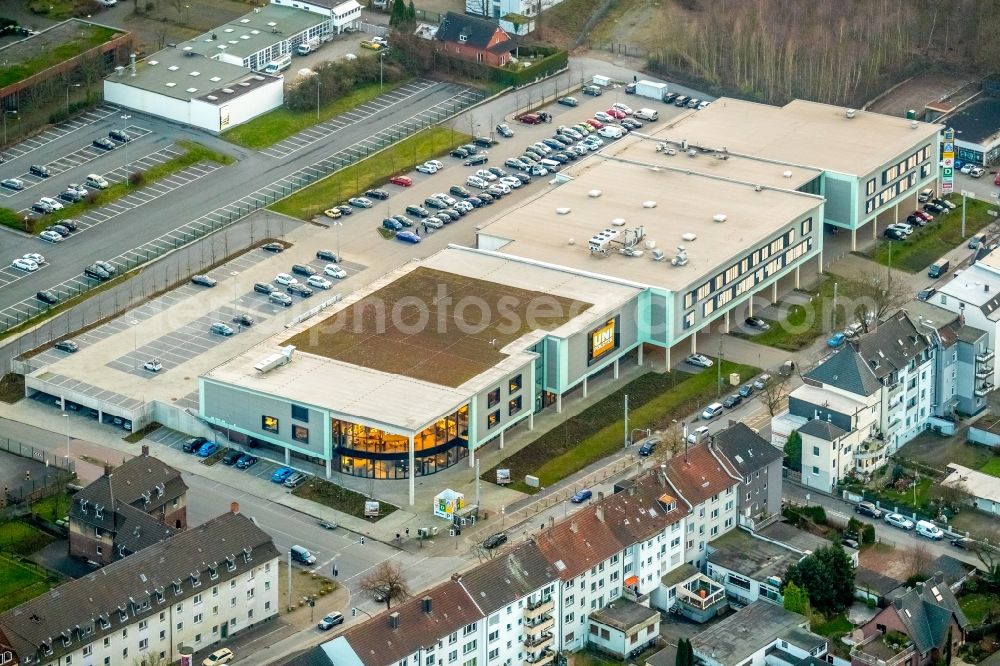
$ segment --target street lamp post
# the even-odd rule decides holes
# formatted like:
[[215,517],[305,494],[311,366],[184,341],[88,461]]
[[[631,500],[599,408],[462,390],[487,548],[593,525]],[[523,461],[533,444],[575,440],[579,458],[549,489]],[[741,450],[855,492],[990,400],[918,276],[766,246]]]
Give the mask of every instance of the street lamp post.
[[317,89],[316,94],[316,118],[318,122],[320,115],[320,90],[321,82],[317,74],[315,81]]
[[341,245],[341,237],[340,230],[343,225],[343,221],[334,221],[333,224],[336,228],[337,232],[337,250],[336,255],[338,264],[342,262]]
[[127,132],[127,121],[132,117],[127,114],[123,114],[119,117],[125,122],[125,126],[122,129],[126,139],[124,146],[125,160],[126,189],[128,190],[130,186],[130,171],[128,157],[128,152],[129,136]]
[[66,111],[68,116],[70,111],[69,102],[69,92],[71,88],[77,88],[81,87],[81,84],[78,83],[74,84],[68,84],[66,87]]
[[383,88],[383,68],[384,56],[387,54],[383,51],[379,53],[380,73],[380,92]]
[[[66,458],[68,462],[70,455],[70,444],[69,423],[68,419],[69,415],[67,413],[63,413],[65,427],[66,441]],[[64,409],[65,407],[65,398],[64,400]]]
[[17,116],[18,113],[17,110],[6,110],[6,108],[3,112],[3,142],[6,146],[8,136],[7,133],[7,115],[10,114]]

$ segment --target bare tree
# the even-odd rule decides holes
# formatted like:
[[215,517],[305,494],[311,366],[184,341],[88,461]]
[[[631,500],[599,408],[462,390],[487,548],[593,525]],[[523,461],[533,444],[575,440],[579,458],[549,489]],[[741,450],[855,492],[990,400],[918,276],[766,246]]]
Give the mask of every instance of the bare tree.
[[682,424],[678,422],[674,422],[662,433],[662,440],[655,450],[655,458],[658,464],[667,462],[678,453],[683,450],[684,444],[684,436]]
[[904,305],[912,295],[904,282],[893,278],[891,270],[885,273],[870,271],[861,273],[846,285],[846,294],[851,300],[852,309],[847,316],[855,320],[863,334],[875,328],[881,320]]
[[403,568],[401,564],[389,561],[383,561],[369,574],[362,578],[360,585],[361,590],[370,595],[372,599],[379,603],[385,603],[388,610],[394,601],[398,602],[409,596],[408,585],[403,574]]
[[762,399],[767,409],[770,416],[774,417],[782,401],[787,396],[787,388],[789,376],[782,375],[772,376],[764,382],[764,387],[761,392]]
[[906,567],[908,577],[912,577],[926,575],[926,570],[931,563],[932,557],[930,550],[924,542],[920,541],[915,543],[912,547],[902,550],[902,559]]
[[133,666],[169,666],[170,663],[168,659],[159,655],[162,653],[156,653],[150,651],[134,657],[132,661]]
[[492,548],[488,548],[485,546],[485,542],[478,542],[473,547],[471,551],[479,560],[482,563],[494,559],[497,555],[501,553],[501,549],[496,547]]
[[983,577],[986,581],[993,585],[1000,585],[1000,549],[993,545],[985,541],[967,540],[966,547],[974,553],[983,565],[986,571]]
[[940,500],[942,505],[957,510],[972,503],[972,497],[964,483],[960,482],[955,484],[938,484],[935,488],[935,494]]

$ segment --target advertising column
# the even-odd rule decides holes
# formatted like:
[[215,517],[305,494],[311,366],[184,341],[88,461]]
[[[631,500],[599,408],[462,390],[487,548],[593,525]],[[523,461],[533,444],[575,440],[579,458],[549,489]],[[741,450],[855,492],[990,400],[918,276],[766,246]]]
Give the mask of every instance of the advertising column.
[[943,164],[941,172],[941,195],[951,194],[954,190],[954,145],[955,131],[949,128],[944,131],[944,141],[942,145],[942,162]]

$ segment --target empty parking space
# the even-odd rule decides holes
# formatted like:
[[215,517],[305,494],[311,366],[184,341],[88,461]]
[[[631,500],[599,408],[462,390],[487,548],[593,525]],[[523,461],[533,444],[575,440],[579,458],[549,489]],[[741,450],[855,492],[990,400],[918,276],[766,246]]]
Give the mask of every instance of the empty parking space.
[[50,143],[91,125],[119,112],[119,108],[109,105],[102,105],[49,128],[42,132],[5,149],[3,155],[5,159],[9,162],[26,155]]
[[262,151],[262,154],[279,159],[284,158],[351,125],[365,120],[385,109],[404,104],[414,96],[437,85],[445,85],[429,80],[419,78],[382,95],[337,117],[304,130]]

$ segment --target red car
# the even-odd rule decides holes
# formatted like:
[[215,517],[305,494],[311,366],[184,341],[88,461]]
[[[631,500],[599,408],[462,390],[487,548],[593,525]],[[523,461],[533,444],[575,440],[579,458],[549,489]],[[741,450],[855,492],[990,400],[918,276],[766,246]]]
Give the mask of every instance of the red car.
[[532,125],[536,124],[540,124],[542,121],[538,114],[528,113],[520,116],[516,119],[522,123]]
[[597,120],[592,118],[588,118],[585,122],[596,130],[598,130],[604,127],[604,124]]
[[607,114],[613,117],[618,120],[624,119],[627,115],[622,111],[618,109],[612,108],[606,110]]
[[414,183],[410,177],[401,175],[397,175],[390,178],[389,182],[396,185],[404,187],[409,187]]
[[929,222],[934,220],[934,216],[926,212],[921,210],[916,210],[913,214],[919,217],[928,222]]

